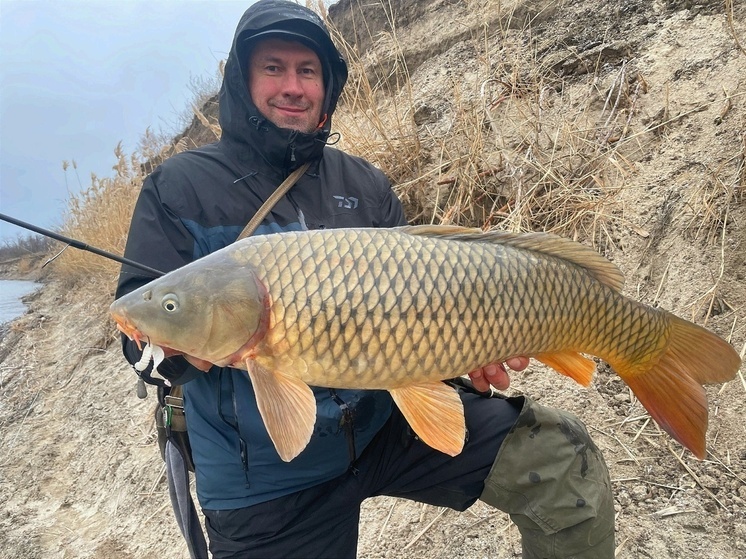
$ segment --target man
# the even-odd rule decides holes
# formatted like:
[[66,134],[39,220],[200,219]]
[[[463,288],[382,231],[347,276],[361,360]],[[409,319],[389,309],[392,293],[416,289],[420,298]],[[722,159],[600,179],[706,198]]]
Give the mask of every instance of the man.
[[[479,499],[510,513],[523,533],[524,558],[569,557],[601,559],[613,557],[613,507],[607,471],[600,454],[580,422],[568,414],[544,408],[524,398],[486,398],[466,389],[462,393],[469,436],[462,453],[452,459],[417,440],[386,392],[316,388],[317,420],[309,447],[287,464],[279,458],[260,418],[249,379],[245,372],[210,366],[187,356],[171,355],[158,370],[175,384],[183,384],[184,403],[199,495],[213,557],[355,557],[360,503],[372,495],[391,495],[463,510]],[[168,159],[145,181],[134,213],[125,256],[168,272],[233,242],[255,212],[292,170],[309,161],[311,166],[265,220],[256,233],[336,227],[391,227],[406,224],[403,212],[384,175],[368,163],[327,146],[333,112],[347,76],[347,67],[320,18],[308,9],[286,0],[262,0],[249,8],[240,21],[226,65],[220,96],[221,141]],[[509,381],[502,364],[492,364],[470,374],[477,389],[506,388]],[[120,278],[117,297],[152,279],[125,265]],[[132,364],[141,357],[135,345],[124,339],[124,354]],[[525,368],[528,360],[520,357],[509,362],[515,369]],[[357,200],[357,204],[338,204],[341,198]],[[468,371],[453,371],[455,377]]]

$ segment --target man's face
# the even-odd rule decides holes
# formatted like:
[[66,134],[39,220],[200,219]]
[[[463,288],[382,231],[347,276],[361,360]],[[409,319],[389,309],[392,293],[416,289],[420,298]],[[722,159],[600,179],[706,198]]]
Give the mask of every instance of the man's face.
[[252,100],[262,115],[278,127],[298,130],[307,133],[313,132],[319,126],[325,93],[321,63],[316,53],[301,43],[271,38],[259,42],[252,51],[249,62],[247,86]]

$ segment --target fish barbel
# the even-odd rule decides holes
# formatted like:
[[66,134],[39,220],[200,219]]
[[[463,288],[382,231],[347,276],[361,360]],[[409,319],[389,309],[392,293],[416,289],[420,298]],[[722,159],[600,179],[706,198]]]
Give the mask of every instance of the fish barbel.
[[707,398],[702,384],[733,380],[741,361],[734,349],[715,334],[662,310],[649,307],[620,294],[624,278],[616,266],[588,247],[550,234],[491,232],[448,226],[411,226],[391,229],[343,229],[281,233],[244,239],[172,272],[114,301],[110,310],[121,331],[134,339],[173,349],[217,365],[247,369],[263,421],[282,460],[289,461],[304,449],[312,434],[317,409],[310,386],[387,390],[415,432],[430,446],[453,456],[462,451],[465,435],[463,408],[456,390],[441,381],[514,356],[527,355],[588,386],[596,364],[580,353],[601,357],[611,365],[662,428],[700,458],[704,458],[708,416]]

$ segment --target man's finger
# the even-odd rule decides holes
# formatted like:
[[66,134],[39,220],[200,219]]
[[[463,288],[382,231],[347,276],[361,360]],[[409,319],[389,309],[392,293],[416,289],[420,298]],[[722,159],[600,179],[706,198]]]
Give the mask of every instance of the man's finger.
[[511,369],[517,371],[521,371],[527,368],[529,362],[529,358],[524,356],[519,356],[506,360],[506,365]]
[[478,369],[468,373],[473,385],[476,389],[482,392],[488,391],[490,386],[489,382],[485,379],[483,369]]
[[510,384],[510,379],[504,367],[501,363],[492,363],[471,372],[470,371],[469,375],[474,385],[478,390],[485,391],[489,390],[490,384],[499,390],[504,390],[508,388]]

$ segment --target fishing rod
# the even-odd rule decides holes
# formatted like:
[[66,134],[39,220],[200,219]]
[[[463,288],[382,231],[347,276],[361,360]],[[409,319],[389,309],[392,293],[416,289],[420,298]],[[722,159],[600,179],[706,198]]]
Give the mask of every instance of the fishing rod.
[[42,228],[22,221],[0,213],[0,219],[7,222],[51,238],[65,243],[75,248],[93,253],[115,261],[124,264],[134,267],[158,277],[165,273],[140,263],[94,247],[82,242]]

